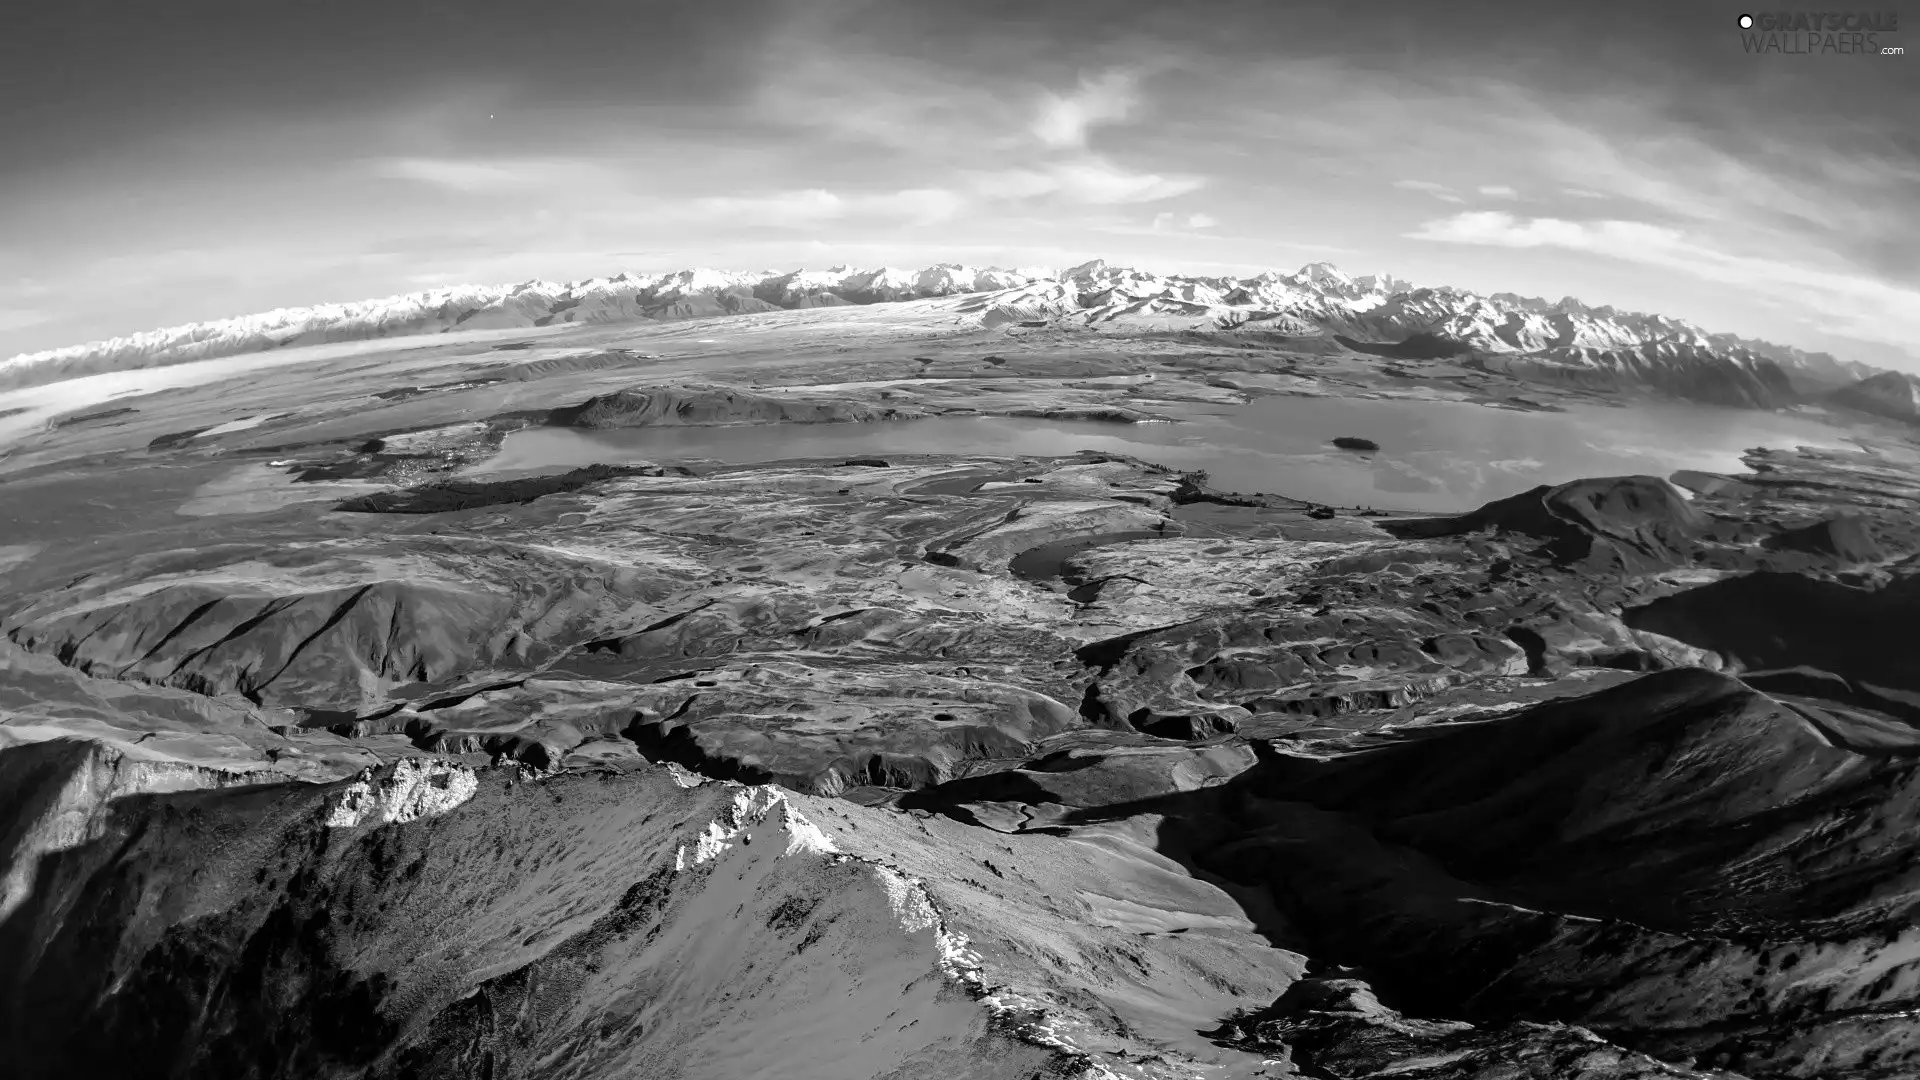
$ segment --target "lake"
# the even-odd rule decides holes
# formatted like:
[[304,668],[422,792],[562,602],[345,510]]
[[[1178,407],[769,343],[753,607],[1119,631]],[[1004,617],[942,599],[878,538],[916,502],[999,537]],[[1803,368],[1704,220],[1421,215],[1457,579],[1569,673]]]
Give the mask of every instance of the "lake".
[[[1182,424],[1136,424],[987,417],[949,417],[876,423],[615,429],[530,428],[510,435],[498,455],[470,471],[476,474],[604,463],[716,461],[734,464],[798,458],[927,453],[1056,456],[1089,450],[1128,454],[1180,469],[1205,469],[1218,489],[1274,494],[1333,505],[1433,512],[1462,510],[1542,484],[1593,476],[1633,474],[1667,475],[1680,468],[1741,473],[1740,453],[1758,446],[1850,448],[1845,430],[1806,416],[1760,411],[1654,404],[1620,407],[1577,406],[1563,413],[1522,412],[1465,403],[1347,398],[1270,397],[1240,407],[1192,412]],[[1379,452],[1342,451],[1329,445],[1335,436],[1358,436],[1380,444]]]

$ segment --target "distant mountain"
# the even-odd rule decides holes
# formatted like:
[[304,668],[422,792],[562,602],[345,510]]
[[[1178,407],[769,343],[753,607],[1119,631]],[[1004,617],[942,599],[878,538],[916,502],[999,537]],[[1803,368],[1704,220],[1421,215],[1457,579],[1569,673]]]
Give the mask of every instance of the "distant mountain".
[[820,307],[920,301],[985,328],[1076,327],[1118,333],[1193,331],[1322,339],[1366,352],[1409,360],[1450,355],[1521,377],[1605,389],[1645,389],[1686,399],[1767,408],[1872,377],[1876,369],[1818,354],[1705,330],[1678,319],[1502,293],[1487,296],[1451,288],[1423,288],[1386,275],[1351,276],[1326,262],[1244,278],[1165,275],[1095,261],[1061,271],[996,269],[943,264],[916,271],[893,268],[742,272],[701,269],[560,283],[450,287],[374,300],[291,309],[156,330],[94,343],[21,355],[0,363],[0,387],[20,387],[106,371],[148,367],[292,346],[472,329],[679,320]]
[[1842,361],[1825,352],[1810,352],[1758,340],[1742,338],[1731,334],[1713,334],[1708,340],[1715,349],[1742,349],[1775,362],[1793,379],[1798,389],[1809,394],[1835,389],[1883,373],[1882,369],[1857,361]]
[[1825,398],[1830,403],[1901,421],[1920,422],[1920,379],[1900,372],[1883,372],[1832,392]]

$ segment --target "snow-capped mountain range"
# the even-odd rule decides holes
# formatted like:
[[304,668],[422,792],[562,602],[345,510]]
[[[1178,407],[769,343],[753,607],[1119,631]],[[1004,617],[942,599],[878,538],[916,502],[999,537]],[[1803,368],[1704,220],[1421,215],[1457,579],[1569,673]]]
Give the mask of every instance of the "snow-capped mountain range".
[[979,268],[947,263],[916,271],[893,268],[742,272],[699,269],[657,274],[623,274],[568,283],[532,281],[516,285],[446,287],[361,302],[324,304],[179,326],[13,357],[0,363],[0,388],[33,385],[115,370],[149,367],[293,346],[473,329],[680,320],[831,306],[917,301],[976,320],[983,329],[1073,326],[1120,333],[1177,330],[1266,333],[1289,337],[1338,338],[1343,345],[1401,342],[1416,336],[1439,350],[1466,352],[1521,375],[1578,381],[1635,382],[1687,396],[1736,404],[1775,404],[1798,389],[1831,388],[1873,375],[1877,369],[1783,346],[1710,332],[1679,319],[1499,293],[1488,296],[1451,288],[1421,288],[1387,275],[1350,276],[1325,262],[1243,278],[1154,274],[1097,260],[1064,270]]

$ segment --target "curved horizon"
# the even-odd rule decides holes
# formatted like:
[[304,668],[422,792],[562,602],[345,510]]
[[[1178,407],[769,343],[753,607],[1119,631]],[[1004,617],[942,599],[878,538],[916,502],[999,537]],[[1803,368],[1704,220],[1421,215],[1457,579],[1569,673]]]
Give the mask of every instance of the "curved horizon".
[[989,3],[983,8],[753,0],[721,19],[654,3],[569,2],[532,25],[511,5],[349,1],[310,10],[260,11],[204,0],[148,10],[85,0],[78,7],[30,11],[0,47],[0,92],[21,106],[1,115],[0,357],[342,296],[390,296],[458,282],[557,280],[595,266],[906,264],[1071,265],[1086,253],[1182,273],[1251,273],[1268,264],[1329,258],[1480,292],[1579,297],[1590,305],[1654,312],[1872,364],[1920,371],[1920,146],[1909,136],[1920,93],[1909,57],[1754,55],[1742,45],[1737,8],[1715,0],[1541,9],[1478,1],[1444,8],[1378,1],[1299,11],[1241,0],[1207,0],[1172,13],[1138,0],[1098,6]]

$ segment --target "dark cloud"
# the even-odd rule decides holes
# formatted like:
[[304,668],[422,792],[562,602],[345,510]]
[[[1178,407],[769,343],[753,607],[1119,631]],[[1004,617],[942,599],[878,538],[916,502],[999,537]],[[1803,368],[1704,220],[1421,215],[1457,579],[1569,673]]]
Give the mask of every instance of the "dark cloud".
[[13,10],[0,45],[0,130],[13,160],[81,150],[98,142],[223,120],[289,118],[375,107],[410,89],[446,81],[481,80],[521,85],[545,101],[681,104],[737,101],[751,91],[764,44],[790,16],[792,7],[773,0],[733,0],[724,6],[605,0],[540,4],[494,0],[319,0],[302,4],[251,0],[65,0]]
[[[1024,0],[978,0],[969,4],[845,3],[834,5],[833,31],[846,39],[934,63],[1000,74],[1053,76],[1082,66],[1158,57],[1200,66],[1308,59],[1335,60],[1358,77],[1370,72],[1399,79],[1477,76],[1519,84],[1546,97],[1568,101],[1629,95],[1678,121],[1735,139],[1750,129],[1810,140],[1814,147],[1912,157],[1919,151],[1920,65],[1872,57],[1750,55],[1743,50],[1736,17],[1752,6],[1741,0],[1634,0],[1624,3],[1550,4],[1457,0],[1450,2],[1280,4],[1262,0],[1209,0],[1176,4],[1147,0],[1035,3]],[[1920,42],[1920,10],[1914,10],[1903,36]]]
[[907,0],[739,0],[723,5],[635,0],[572,0],[539,4],[498,0],[340,0],[301,4],[232,0],[69,0],[15,11],[0,45],[0,93],[10,104],[0,122],[13,147],[57,146],[112,132],[179,123],[198,111],[301,111],[377,101],[404,85],[442,77],[519,80],[547,99],[702,104],[746,100],[762,70],[779,65],[782,42],[798,38],[912,58],[955,71],[1052,83],[1084,66],[1163,58],[1192,64],[1334,57],[1354,71],[1399,76],[1478,73],[1570,99],[1626,93],[1655,100],[1674,119],[1729,133],[1754,124],[1902,157],[1915,154],[1913,109],[1920,98],[1920,65],[1870,59],[1755,57],[1742,53],[1735,19],[1744,0],[1570,4],[1455,2],[1280,4],[1264,0],[1099,0],[971,0],[966,4]]

